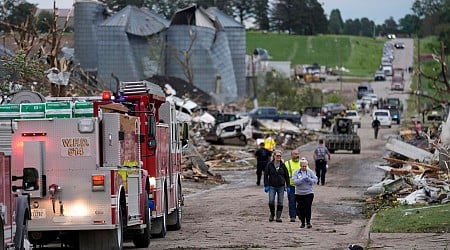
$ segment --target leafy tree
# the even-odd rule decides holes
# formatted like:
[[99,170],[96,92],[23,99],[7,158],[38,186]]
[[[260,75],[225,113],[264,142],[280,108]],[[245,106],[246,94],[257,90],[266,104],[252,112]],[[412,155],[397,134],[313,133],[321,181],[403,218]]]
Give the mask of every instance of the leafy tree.
[[133,5],[139,7],[148,6],[146,2],[148,2],[145,0],[102,0],[100,1],[106,3],[109,8],[115,11],[118,11],[129,5]]
[[310,1],[306,1],[308,8],[312,11],[308,11],[308,19],[312,21],[310,24],[311,30],[310,36],[311,35],[322,33],[328,33],[328,23],[327,19],[321,4],[316,0],[308,0]]
[[375,27],[375,23],[367,18],[365,18],[365,17],[361,19],[360,35],[363,36],[369,37],[373,37],[374,35]]
[[386,19],[383,25],[384,31],[387,33],[391,33],[395,34],[398,33],[398,26],[396,22],[393,17],[388,18],[390,19]]
[[434,15],[440,12],[440,11],[445,0],[415,0],[411,9],[412,9],[415,14],[420,18],[424,18],[425,17]]
[[344,26],[344,34],[351,35],[359,36],[361,31],[361,23],[359,19],[353,19],[355,20],[349,19],[345,21]]
[[330,14],[328,29],[331,34],[342,34],[343,32],[343,26],[344,24],[342,19],[341,14],[339,9],[333,9]]
[[35,13],[36,13],[37,9],[36,5],[26,2],[15,1],[11,1],[11,3],[7,5],[10,9],[4,11],[3,21],[10,23],[10,27],[17,26],[18,26],[23,23],[32,21]]
[[258,0],[260,1],[255,1],[254,6],[254,10],[255,24],[258,25],[260,30],[269,30],[270,28],[269,11],[268,0]]
[[404,18],[399,19],[399,26],[401,33],[408,34],[410,37],[412,33],[413,34],[417,33],[419,31],[420,21],[419,17],[415,15],[408,14],[403,17]]
[[44,10],[40,12],[36,18],[36,27],[38,31],[42,33],[46,33],[49,32],[50,29],[53,22],[54,16],[53,18],[53,13],[49,11]]
[[233,7],[235,11],[235,14],[238,18],[241,24],[243,24],[246,19],[253,16],[253,12],[254,4],[252,0],[235,0],[231,2],[235,5]]
[[327,33],[327,22],[322,5],[316,1],[318,0],[306,0],[302,1],[290,0],[278,0],[274,5],[272,19],[276,29],[280,31],[288,31],[289,34],[294,33],[302,35],[314,35],[320,33]]
[[[16,55],[12,57],[6,57],[2,58],[3,63],[3,67],[7,73],[4,78],[0,85],[0,91],[8,93],[9,91],[9,84],[11,83],[23,85],[27,85],[29,83],[34,81],[39,82],[47,82],[44,72],[44,66],[39,60],[35,59],[29,59],[26,54],[22,51],[18,51]],[[46,95],[48,94],[48,86],[36,85],[34,90]]]
[[275,71],[266,73],[264,82],[258,84],[258,90],[257,97],[261,104],[261,105],[274,106],[281,110],[300,111],[301,97],[297,93],[298,87],[287,79],[283,78],[278,72]]

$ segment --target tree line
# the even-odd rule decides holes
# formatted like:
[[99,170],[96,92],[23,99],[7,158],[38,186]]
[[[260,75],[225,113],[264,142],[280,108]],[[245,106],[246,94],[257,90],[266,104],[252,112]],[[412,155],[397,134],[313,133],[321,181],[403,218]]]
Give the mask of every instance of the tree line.
[[[321,4],[318,0],[277,0],[273,1],[265,0],[254,1],[250,0],[100,0],[112,10],[117,11],[128,5],[134,5],[138,7],[147,7],[170,20],[173,15],[177,10],[196,4],[204,8],[216,7],[225,13],[236,18],[241,23],[251,24],[255,29],[265,31],[285,32],[291,34],[302,35],[335,34],[354,35],[371,37],[388,33],[401,34],[409,36],[416,34],[423,36],[437,35],[443,40],[450,37],[450,0],[416,0],[411,8],[414,14],[408,14],[397,21],[390,17],[385,20],[383,24],[376,24],[366,17],[343,20],[339,9],[332,10],[328,19]],[[36,16],[36,6],[23,0],[5,0],[0,15],[2,21],[1,30],[7,31],[2,22],[7,22],[18,25],[33,17],[39,32],[46,32],[51,28],[52,12],[48,11],[42,11]]]

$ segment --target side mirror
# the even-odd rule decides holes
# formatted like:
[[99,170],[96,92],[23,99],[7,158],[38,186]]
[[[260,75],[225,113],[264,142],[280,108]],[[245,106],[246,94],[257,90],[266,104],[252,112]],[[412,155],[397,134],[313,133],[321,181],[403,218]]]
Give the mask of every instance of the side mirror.
[[188,148],[189,136],[189,125],[187,123],[183,123],[182,125],[181,138],[182,148],[184,148],[184,149]]
[[39,174],[37,169],[35,168],[24,168],[23,171],[23,184],[22,186],[24,191],[30,191],[39,190]]

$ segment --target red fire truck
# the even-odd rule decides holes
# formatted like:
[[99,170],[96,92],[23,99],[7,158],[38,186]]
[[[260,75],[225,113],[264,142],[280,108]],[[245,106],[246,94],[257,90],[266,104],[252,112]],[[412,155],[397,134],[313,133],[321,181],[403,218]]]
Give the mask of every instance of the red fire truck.
[[121,83],[117,96],[112,96],[106,91],[101,98],[56,98],[43,104],[20,104],[20,119],[16,119],[17,127],[12,136],[12,170],[15,175],[30,172],[32,177],[24,180],[23,189],[29,190],[31,219],[28,224],[29,242],[35,245],[46,245],[58,238],[64,243],[80,249],[122,249],[124,240],[132,240],[135,246],[144,248],[149,245],[151,237],[164,237],[168,229],[177,230],[181,228],[181,221],[183,200],[181,178],[181,156],[183,146],[187,143],[187,127],[183,124],[178,123],[173,106],[166,101],[164,93],[160,87],[147,81]]
[[[20,183],[24,176],[16,176],[14,179],[14,183],[11,183],[11,171],[10,156],[5,154],[4,152],[0,152],[0,217],[0,237],[2,238],[0,241],[0,249],[28,249],[27,232],[27,224],[30,217],[30,213],[28,200],[28,196],[22,194],[20,187],[23,187]],[[16,182],[20,186],[15,186]]]

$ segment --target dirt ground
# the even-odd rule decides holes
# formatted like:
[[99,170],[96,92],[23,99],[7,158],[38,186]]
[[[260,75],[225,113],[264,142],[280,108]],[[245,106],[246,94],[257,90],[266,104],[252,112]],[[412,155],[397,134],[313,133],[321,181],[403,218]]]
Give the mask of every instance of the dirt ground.
[[[362,120],[362,128],[358,130],[362,143],[361,154],[355,155],[350,152],[340,151],[332,155],[328,172],[326,186],[314,186],[315,197],[313,202],[312,229],[301,229],[299,221],[289,223],[286,195],[284,200],[283,223],[269,222],[268,196],[263,190],[263,186],[255,186],[256,178],[255,169],[244,170],[219,171],[211,169],[213,173],[221,174],[228,183],[218,186],[188,181],[184,181],[185,201],[182,230],[168,233],[164,239],[152,239],[150,249],[346,249],[351,244],[357,244],[369,249],[450,249],[450,237],[448,233],[414,234],[390,234],[370,233],[370,219],[363,216],[362,207],[367,197],[365,193],[367,188],[382,180],[386,173],[374,166],[384,163],[382,157],[388,154],[384,146],[387,138],[391,135],[395,135],[399,127],[395,124],[391,129],[385,128],[381,129],[378,141],[374,139],[370,116],[366,115]],[[373,84],[376,93],[383,97],[393,94],[389,92],[389,82],[378,82]],[[312,163],[312,152],[316,146],[315,142],[299,146],[300,153]],[[406,49],[395,56],[403,65],[410,65],[413,51]],[[357,84],[343,83],[343,90],[346,96],[356,95],[354,91]],[[335,82],[318,86],[324,89],[340,89],[340,84]],[[407,47],[412,47],[412,40],[405,40]],[[290,152],[285,151],[283,159],[288,160]],[[399,95],[403,100],[406,95]]]
[[[357,244],[369,249],[449,249],[450,234],[389,234],[369,233],[370,219],[363,216],[362,209],[366,198],[365,191],[372,185],[381,181],[385,172],[375,167],[385,161],[381,158],[388,153],[384,147],[387,137],[396,133],[399,126],[395,125],[390,129],[382,128],[378,140],[374,139],[370,116],[366,115],[362,121],[362,128],[358,130],[362,143],[361,154],[351,154],[351,152],[340,151],[332,155],[328,172],[326,186],[314,186],[315,197],[313,202],[312,229],[301,229],[299,221],[289,223],[286,195],[284,200],[283,223],[269,222],[268,196],[263,190],[263,186],[256,186],[256,178],[255,169],[222,171],[211,169],[214,173],[222,175],[227,184],[217,185],[188,181],[184,181],[185,204],[183,211],[182,228],[178,231],[169,231],[164,239],[152,239],[149,249],[346,249],[351,244]],[[406,49],[396,54],[396,65],[408,66],[412,64],[412,40],[405,40]],[[380,97],[392,96],[389,90],[389,81],[372,83],[375,91]],[[298,146],[302,155],[312,162],[312,153],[316,145],[316,142]],[[355,89],[358,83],[343,83],[342,87],[345,97],[356,96]],[[329,82],[315,86],[325,90],[340,90],[340,82]],[[288,160],[290,151],[285,151],[283,159]],[[132,244],[126,243],[126,249],[132,249]],[[403,99],[406,95],[397,95]]]
[[[397,127],[381,130],[381,139],[373,140],[373,131],[370,127],[370,118],[365,115],[359,134],[363,140],[361,154],[356,155],[341,150],[332,155],[326,186],[315,186],[315,196],[313,204],[312,229],[299,229],[300,222],[289,222],[286,196],[281,223],[269,222],[268,196],[263,190],[263,186],[256,186],[255,169],[248,170],[212,171],[223,176],[227,180],[227,184],[217,186],[185,181],[184,185],[186,193],[182,229],[174,232],[168,232],[165,239],[152,239],[151,249],[346,249],[349,244],[357,244],[370,249],[448,249],[449,234],[370,234],[367,226],[370,220],[362,215],[362,206],[367,197],[364,193],[368,187],[382,180],[384,172],[374,166],[383,162],[382,157],[387,153],[384,149],[385,138],[394,133]],[[301,154],[312,162],[312,152],[317,143],[310,143],[299,147]],[[286,151],[283,158],[288,159],[290,153]]]

